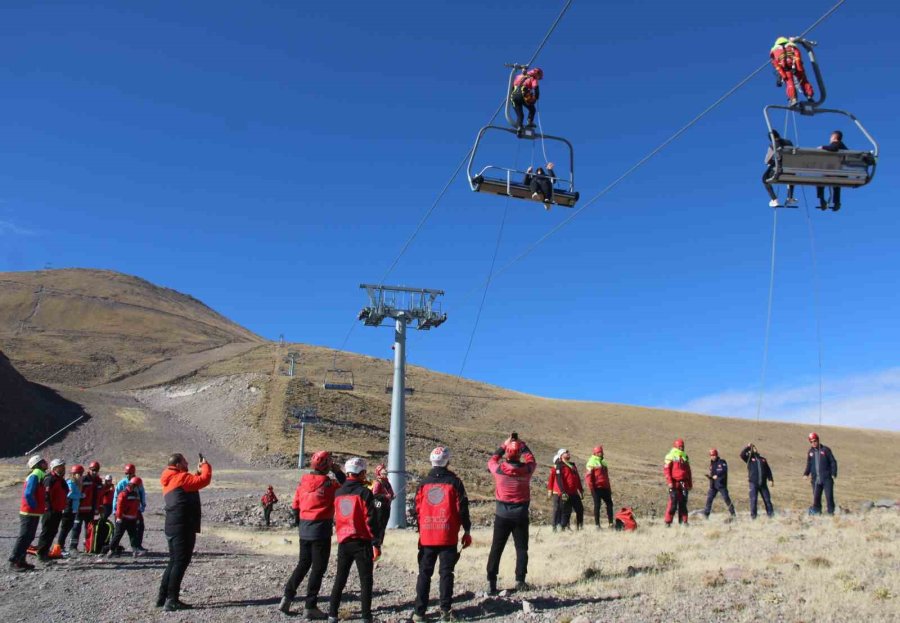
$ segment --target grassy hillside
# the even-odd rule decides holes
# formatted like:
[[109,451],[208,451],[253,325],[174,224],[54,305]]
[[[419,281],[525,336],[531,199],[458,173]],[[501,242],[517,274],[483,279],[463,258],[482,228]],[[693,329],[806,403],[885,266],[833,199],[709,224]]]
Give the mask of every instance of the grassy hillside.
[[202,351],[236,342],[259,342],[259,337],[217,313],[196,299],[173,290],[156,286],[140,278],[104,270],[65,269],[0,274],[0,345],[19,370],[34,381],[90,386],[121,377],[175,355]]

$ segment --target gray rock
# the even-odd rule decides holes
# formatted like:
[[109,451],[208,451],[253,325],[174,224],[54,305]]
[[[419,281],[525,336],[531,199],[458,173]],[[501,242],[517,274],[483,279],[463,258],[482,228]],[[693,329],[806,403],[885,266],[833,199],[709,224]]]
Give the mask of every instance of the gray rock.
[[534,605],[530,602],[526,600],[522,600],[522,609],[523,613],[527,615],[535,612]]
[[874,502],[874,506],[878,508],[891,508],[900,504],[900,501],[891,499],[884,498],[886,499],[880,499]]

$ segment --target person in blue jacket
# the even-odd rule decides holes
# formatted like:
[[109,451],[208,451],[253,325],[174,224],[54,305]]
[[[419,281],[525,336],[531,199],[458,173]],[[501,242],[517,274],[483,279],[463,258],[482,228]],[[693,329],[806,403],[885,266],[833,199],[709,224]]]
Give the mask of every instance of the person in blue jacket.
[[[140,515],[137,524],[137,543],[136,552],[145,552],[147,551],[143,546],[144,529],[145,525],[143,516],[146,506],[146,494],[143,484],[137,487],[140,499]],[[112,515],[115,516],[118,498],[120,493],[128,486],[132,478],[136,476],[136,466],[130,463],[125,465],[124,470],[125,476],[117,483],[114,491],[113,502]]]
[[820,444],[819,436],[813,431],[808,438],[810,446],[807,456],[807,463],[804,476],[809,478],[813,493],[813,503],[809,510],[809,515],[817,515],[822,513],[822,494],[825,493],[828,514],[833,516],[835,508],[833,488],[837,473],[837,462],[830,448]]
[[46,509],[46,494],[44,482],[48,465],[41,455],[34,455],[27,462],[28,469],[31,470],[24,483],[20,504],[19,521],[19,533],[9,558],[9,567],[11,571],[29,571],[35,567],[26,561],[27,549],[31,544],[35,537],[40,520]]
[[708,519],[711,512],[713,502],[717,494],[721,494],[722,498],[726,505],[732,517],[736,515],[735,509],[729,494],[727,486],[728,470],[727,462],[719,457],[718,450],[714,448],[709,451],[710,463],[708,472],[706,475],[709,481],[709,488],[704,511],[704,516]]
[[73,527],[78,514],[81,500],[83,496],[81,488],[84,469],[83,465],[75,464],[70,468],[70,477],[66,480],[70,491],[67,495],[68,505],[64,511],[60,525],[57,541],[58,546],[62,549],[62,557],[65,558],[69,557],[70,553],[66,546],[66,540]]

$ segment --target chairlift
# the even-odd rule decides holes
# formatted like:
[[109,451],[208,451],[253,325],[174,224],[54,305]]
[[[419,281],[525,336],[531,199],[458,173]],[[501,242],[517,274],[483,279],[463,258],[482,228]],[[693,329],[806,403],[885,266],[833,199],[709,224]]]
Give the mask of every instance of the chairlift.
[[[393,374],[389,374],[386,378],[384,389],[384,394],[391,394],[393,391]],[[415,389],[409,385],[408,380],[408,375],[404,375],[404,395],[411,395],[414,393]]]
[[[800,44],[806,51],[816,79],[819,97],[812,101],[799,103],[793,106],[769,105],[764,108],[764,115],[771,139],[775,162],[770,176],[764,181],[769,184],[788,185],[845,187],[855,188],[868,184],[874,176],[879,152],[878,144],[861,123],[852,113],[843,110],[820,108],[826,97],[825,84],[813,50],[816,43],[800,38],[792,38],[793,42]],[[812,147],[792,146],[778,147],[772,133],[773,127],[769,112],[777,109],[798,112],[803,116],[812,116],[822,114],[837,114],[849,118],[872,145],[872,149],[868,151],[854,150],[831,152]]]
[[352,371],[343,369],[332,368],[327,370],[323,383],[323,389],[330,390],[353,391],[354,387],[354,376]]

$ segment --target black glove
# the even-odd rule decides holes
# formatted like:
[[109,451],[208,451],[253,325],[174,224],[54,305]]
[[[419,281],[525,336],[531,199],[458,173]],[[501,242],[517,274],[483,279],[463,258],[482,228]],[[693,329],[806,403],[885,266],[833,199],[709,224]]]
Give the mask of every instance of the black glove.
[[782,78],[778,77],[776,81],[776,86],[778,87],[782,87],[784,83]]

